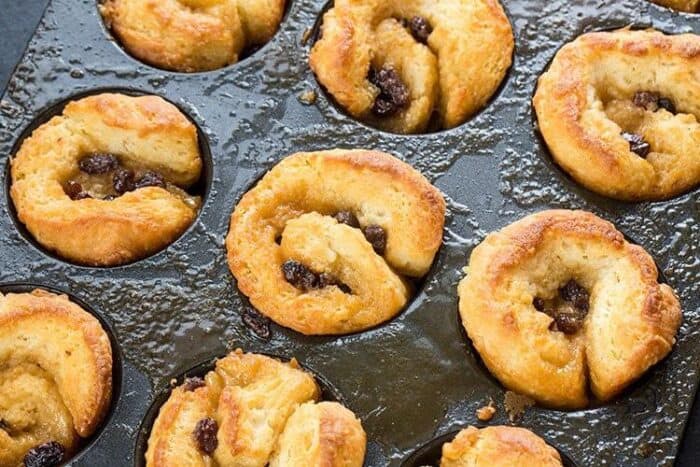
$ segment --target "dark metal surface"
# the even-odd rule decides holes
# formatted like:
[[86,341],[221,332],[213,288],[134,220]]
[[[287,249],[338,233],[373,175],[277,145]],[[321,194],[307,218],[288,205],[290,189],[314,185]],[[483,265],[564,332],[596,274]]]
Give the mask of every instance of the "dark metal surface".
[[[583,208],[607,218],[651,252],[683,302],[684,320],[674,352],[617,401],[594,409],[570,412],[531,408],[519,423],[543,436],[580,465],[667,465],[673,462],[697,385],[700,319],[699,189],[666,202],[635,204],[612,202],[578,187],[553,164],[535,131],[530,100],[537,79],[558,48],[584,31],[628,24],[650,24],[670,32],[700,31],[697,16],[676,14],[642,1],[621,0],[539,0],[503,1],[516,31],[516,61],[499,95],[473,120],[454,130],[424,136],[396,136],[369,129],[339,112],[320,92],[315,106],[301,104],[299,94],[319,88],[306,63],[308,48],[299,44],[304,31],[313,25],[325,2],[316,0],[294,0],[279,33],[267,46],[243,62],[214,72],[191,74],[170,73],[145,66],[124,53],[104,28],[93,0],[53,0],[0,102],[0,151],[6,160],[23,131],[48,107],[79,93],[98,88],[132,89],[158,94],[181,106],[199,125],[209,142],[213,160],[212,187],[196,225],[174,244],[151,258],[118,268],[100,269],[73,266],[46,254],[22,237],[12,222],[6,195],[0,201],[1,283],[29,282],[67,289],[112,323],[124,355],[123,382],[113,415],[97,440],[73,464],[83,466],[133,465],[138,429],[154,398],[163,392],[173,376],[234,348],[295,357],[327,379],[362,420],[369,439],[368,466],[400,465],[413,451],[436,437],[476,422],[475,410],[493,397],[500,408],[492,424],[508,422],[502,405],[503,390],[482,366],[463,334],[458,320],[456,287],[471,250],[486,234],[525,215],[546,208]],[[296,151],[336,147],[364,147],[381,149],[400,156],[422,172],[445,193],[449,204],[444,246],[417,297],[399,317],[371,331],[338,338],[306,338],[274,325],[270,341],[260,340],[243,325],[240,312],[250,305],[239,293],[226,265],[223,243],[232,207],[253,182],[283,157]]]

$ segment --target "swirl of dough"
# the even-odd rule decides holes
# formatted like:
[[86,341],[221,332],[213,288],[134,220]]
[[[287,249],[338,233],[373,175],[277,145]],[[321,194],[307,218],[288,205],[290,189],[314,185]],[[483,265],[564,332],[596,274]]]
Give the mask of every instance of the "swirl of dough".
[[700,183],[700,96],[700,36],[689,34],[669,36],[657,31],[624,29],[612,32],[586,33],[563,47],[556,55],[548,71],[540,78],[534,102],[540,130],[556,162],[577,181],[589,189],[606,196],[630,201],[667,199],[694,188]]
[[270,171],[253,189],[246,193],[234,210],[226,242],[229,264],[240,289],[257,309],[278,323],[306,334],[340,334],[362,330],[390,319],[404,307],[411,293],[411,287],[405,277],[420,277],[426,274],[441,243],[445,212],[445,203],[439,191],[414,169],[390,155],[373,151],[334,150],[314,153],[299,153],[285,159]]
[[322,35],[311,51],[310,64],[319,81],[342,107],[354,117],[386,130],[399,133],[418,133],[426,130],[436,109],[442,128],[451,128],[459,125],[483,107],[499,86],[512,62],[514,43],[512,28],[499,2],[495,0],[337,0],[323,18]]
[[109,339],[98,320],[65,297],[39,290],[28,293],[0,295],[0,466],[20,466],[28,451],[44,443],[57,442],[65,451],[66,460],[79,448],[80,440],[93,434],[107,412],[112,393],[112,352]]
[[671,351],[682,316],[679,300],[668,285],[658,283],[658,272],[652,257],[640,247],[629,243],[613,225],[588,212],[553,210],[530,215],[488,236],[471,254],[467,276],[459,283],[460,311],[464,326],[474,346],[492,373],[508,388],[531,397],[544,405],[562,408],[581,408],[588,404],[587,387],[602,402],[612,399]]
[[199,179],[202,165],[195,126],[173,105],[156,96],[133,97],[120,94],[99,94],[70,102],[61,115],[40,126],[25,140],[11,163],[11,195],[19,219],[41,245],[76,263],[99,266],[112,266],[136,260],[157,252],[179,237],[194,220],[199,208],[200,198],[189,195],[185,190]]
[[270,40],[279,27],[285,8],[285,0],[107,0],[99,7],[105,22],[128,51],[137,58],[145,62],[164,69],[186,72],[206,71],[220,68],[238,61],[247,48],[263,45]]

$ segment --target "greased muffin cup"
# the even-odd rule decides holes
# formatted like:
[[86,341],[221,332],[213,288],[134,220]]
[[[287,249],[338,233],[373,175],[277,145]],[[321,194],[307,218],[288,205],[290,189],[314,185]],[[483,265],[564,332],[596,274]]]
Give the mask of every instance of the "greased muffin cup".
[[[561,47],[588,32],[619,29],[630,24],[670,33],[700,32],[693,15],[681,14],[649,2],[631,0],[591,2],[520,0],[501,2],[514,34],[513,65],[487,104],[464,124],[432,134],[392,135],[351,117],[321,87],[308,63],[314,27],[331,4],[323,1],[292,1],[275,35],[256,53],[224,68],[198,73],[171,72],[145,64],[125,51],[105,26],[94,2],[54,0],[0,103],[0,151],[7,156],[16,152],[31,129],[53,105],[101,93],[134,91],[160,97],[174,105],[198,127],[198,142],[210,146],[212,164],[203,163],[202,205],[194,223],[165,249],[138,261],[107,269],[75,265],[39,247],[10,215],[14,207],[8,193],[0,198],[1,281],[28,281],[57,286],[85,300],[114,324],[124,355],[122,386],[111,417],[73,462],[77,466],[135,465],[137,432],[156,395],[168,390],[171,378],[200,362],[209,362],[239,347],[249,352],[292,356],[336,385],[346,406],[358,416],[367,434],[366,466],[398,466],[413,452],[438,435],[480,425],[475,412],[493,399],[496,412],[489,426],[510,424],[505,407],[506,388],[489,372],[461,328],[456,289],[470,253],[488,235],[530,214],[548,209],[580,209],[595,213],[650,253],[669,286],[676,290],[685,315],[673,351],[612,401],[573,411],[530,406],[516,422],[580,464],[668,464],[675,457],[696,386],[698,363],[694,356],[700,340],[695,324],[699,303],[697,284],[698,265],[697,188],[656,202],[620,202],[595,194],[570,178],[554,161],[538,132],[532,102],[538,80]],[[290,154],[339,148],[378,150],[395,156],[418,171],[445,196],[446,213],[441,245],[429,270],[414,286],[414,296],[397,316],[370,329],[340,336],[306,336],[257,315],[228,269],[224,244],[233,208],[264,175]],[[11,179],[6,171],[6,192]]]

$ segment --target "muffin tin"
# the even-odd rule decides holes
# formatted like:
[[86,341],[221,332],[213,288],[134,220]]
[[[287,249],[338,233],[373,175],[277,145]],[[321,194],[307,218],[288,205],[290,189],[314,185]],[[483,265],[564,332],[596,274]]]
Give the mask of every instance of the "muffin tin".
[[[581,208],[606,218],[653,255],[667,281],[677,290],[683,304],[684,320],[674,352],[614,402],[571,413],[534,407],[527,411],[518,424],[539,434],[577,465],[669,465],[673,462],[697,386],[700,362],[694,357],[700,342],[700,189],[664,202],[634,204],[611,201],[579,187],[554,164],[538,134],[531,103],[537,79],[559,48],[583,32],[630,25],[655,27],[668,32],[700,32],[697,16],[676,13],[642,0],[502,0],[516,34],[515,61],[500,90],[485,109],[459,128],[426,135],[403,136],[384,133],[354,121],[331,103],[307,66],[308,46],[301,41],[315,25],[326,1],[293,0],[274,40],[240,63],[212,72],[188,74],[168,72],[142,64],[124,52],[102,23],[95,0],[52,0],[0,103],[0,150],[7,160],[34,126],[60,111],[61,105],[76,96],[108,90],[158,94],[176,104],[195,121],[212,158],[201,185],[207,195],[196,223],[170,247],[144,260],[116,268],[87,268],[68,263],[40,249],[15,221],[7,192],[0,199],[1,285],[19,282],[62,289],[85,302],[96,314],[112,324],[123,358],[119,364],[122,385],[116,385],[113,411],[102,428],[71,464],[78,466],[134,465],[143,454],[154,399],[161,400],[172,379],[235,348],[295,358],[319,375],[362,420],[369,438],[366,466],[410,466],[409,456],[436,438],[478,422],[474,411],[494,399],[499,409],[491,424],[508,423],[503,405],[504,389],[487,371],[461,329],[457,308],[457,287],[470,252],[486,234],[532,212],[548,208]],[[443,244],[432,268],[406,310],[393,320],[366,332],[337,337],[305,337],[272,324],[270,338],[260,338],[241,319],[251,305],[238,291],[227,266],[223,243],[233,206],[267,169],[292,152],[335,147],[379,149],[398,155],[426,175],[447,197],[448,215]],[[308,105],[308,90],[316,93],[315,103]]]

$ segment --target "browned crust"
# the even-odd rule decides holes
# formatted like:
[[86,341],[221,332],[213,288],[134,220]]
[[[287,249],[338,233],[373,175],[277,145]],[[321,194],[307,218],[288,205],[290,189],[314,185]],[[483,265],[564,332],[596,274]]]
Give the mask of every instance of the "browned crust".
[[[670,287],[658,283],[658,272],[652,257],[639,246],[628,243],[612,224],[584,211],[550,210],[528,216],[491,235],[475,249],[470,260],[469,275],[459,285],[460,309],[465,327],[486,364],[499,379],[505,378],[517,386],[514,390],[523,391],[545,405],[572,408],[586,406],[585,394],[570,392],[559,384],[571,384],[572,390],[583,375],[571,374],[571,380],[564,379],[554,387],[547,387],[546,383],[529,393],[528,384],[518,377],[519,372],[534,372],[546,380],[547,367],[510,367],[498,358],[499,350],[493,345],[505,336],[514,340],[521,339],[526,332],[533,332],[533,328],[521,329],[517,324],[517,304],[523,297],[507,295],[507,291],[516,270],[540,253],[550,239],[556,238],[600,245],[608,251],[611,258],[624,258],[639,275],[641,284],[630,284],[642,292],[641,309],[620,310],[619,313],[627,313],[637,327],[637,340],[624,358],[628,366],[615,374],[613,363],[591,359],[593,355],[588,348],[588,362],[579,371],[589,372],[593,394],[603,400],[611,399],[667,354],[672,348],[681,319],[680,303]],[[478,320],[500,317],[501,321],[492,328],[484,327]],[[591,345],[587,337],[579,336],[569,342],[577,347]],[[533,350],[533,355],[542,352],[543,346]],[[501,336],[492,333],[500,328]],[[595,316],[596,310],[592,308],[590,314]]]
[[366,435],[359,421],[352,412],[337,403],[322,402],[317,405],[321,413],[320,420],[320,461],[318,467],[336,467],[356,465],[362,465],[365,456],[366,442]]
[[[613,145],[582,125],[583,112],[590,106],[588,90],[591,85],[595,85],[590,75],[601,57],[619,55],[628,57],[651,58],[663,57],[680,60],[689,70],[700,65],[700,37],[690,34],[668,36],[655,30],[639,31],[623,29],[615,32],[598,32],[585,34],[563,47],[557,54],[548,71],[540,77],[538,87],[533,102],[537,114],[540,130],[556,162],[578,182],[593,191],[614,198],[632,201],[668,199],[690,189],[700,183],[700,170],[691,168],[674,179],[666,182],[659,172],[665,169],[638,160],[625,146]],[[687,97],[679,89],[679,101]],[[646,65],[641,65],[640,73],[644,73]],[[700,157],[696,154],[687,157]]]
[[[3,310],[0,314],[0,329],[19,325],[26,321],[30,332],[33,321],[45,319],[42,323],[60,321],[63,325],[81,331],[87,347],[91,350],[92,361],[90,367],[94,376],[94,385],[77,406],[67,405],[72,414],[76,432],[83,438],[89,437],[101,422],[106,414],[112,395],[112,351],[109,339],[99,321],[76,304],[70,302],[66,296],[54,294],[37,289],[30,293],[5,295],[5,300],[12,300],[12,308]],[[61,395],[73,392],[75,388],[61,387]],[[53,368],[43,368],[50,373]],[[78,380],[73,384],[81,384]]]
[[141,138],[153,133],[182,132],[192,138],[198,137],[196,129],[186,116],[180,112],[176,106],[157,96],[150,95],[129,97],[130,105],[121,104],[122,95],[113,93],[105,93],[91,96],[68,103],[62,114],[69,116],[86,112],[94,112],[100,115],[106,125],[127,130],[136,130]]
[[[405,193],[405,199],[410,199],[411,212],[404,212],[409,208],[382,206],[384,210],[399,209],[401,216],[397,223],[384,225],[389,232],[389,241],[384,259],[392,268],[400,273],[419,277],[426,273],[441,243],[445,212],[445,203],[439,191],[410,166],[387,154],[375,151],[354,150],[335,150],[313,153],[299,153],[287,158],[270,172],[257,186],[244,195],[231,216],[231,224],[226,243],[229,266],[238,283],[239,288],[257,309],[280,324],[306,334],[338,334],[357,331],[380,323],[397,313],[404,305],[394,303],[394,295],[386,303],[324,290],[317,295],[303,294],[285,281],[280,270],[284,258],[273,244],[280,227],[275,225],[298,217],[306,212],[328,209],[323,200],[326,192],[336,190],[343,196],[350,196],[343,184],[320,187],[304,187],[304,199],[287,199],[298,190],[297,184],[309,182],[300,172],[320,170],[319,177],[336,177],[340,174],[351,174],[358,180],[365,177],[367,182],[362,193],[356,191],[352,193],[353,202],[377,204],[378,200],[367,199],[367,192],[380,192],[378,178],[392,184],[397,193]],[[325,311],[341,309],[348,319],[337,320]],[[364,284],[380,278],[364,278]],[[405,225],[407,213],[413,222]]]
[[442,467],[454,467],[466,465],[523,465],[556,466],[562,465],[559,453],[541,438],[525,428],[505,426],[494,426],[480,429],[470,426],[459,433],[452,442],[445,444],[443,448]]
[[700,12],[700,0],[650,0],[659,5],[664,6],[680,11],[690,13],[695,13]]

